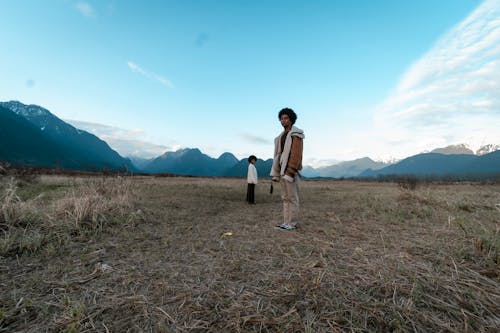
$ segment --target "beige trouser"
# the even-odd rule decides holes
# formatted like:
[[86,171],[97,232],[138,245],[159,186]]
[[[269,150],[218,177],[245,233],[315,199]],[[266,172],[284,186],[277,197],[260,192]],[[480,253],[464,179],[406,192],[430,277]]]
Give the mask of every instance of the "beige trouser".
[[295,174],[294,182],[290,182],[283,179],[280,180],[281,186],[281,196],[283,203],[283,211],[284,223],[293,226],[297,226],[298,222],[299,209],[300,205],[299,200],[299,176]]

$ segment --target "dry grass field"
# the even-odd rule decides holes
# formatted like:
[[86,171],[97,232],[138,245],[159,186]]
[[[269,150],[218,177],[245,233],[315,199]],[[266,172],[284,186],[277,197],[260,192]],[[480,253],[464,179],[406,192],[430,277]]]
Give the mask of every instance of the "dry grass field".
[[500,184],[419,184],[415,190],[407,190],[393,183],[311,180],[302,182],[302,227],[296,231],[278,231],[272,227],[281,222],[279,187],[272,196],[265,181],[257,186],[255,207],[245,204],[246,183],[240,179],[154,177],[75,177],[53,175],[16,178],[0,177],[0,332],[500,332]]

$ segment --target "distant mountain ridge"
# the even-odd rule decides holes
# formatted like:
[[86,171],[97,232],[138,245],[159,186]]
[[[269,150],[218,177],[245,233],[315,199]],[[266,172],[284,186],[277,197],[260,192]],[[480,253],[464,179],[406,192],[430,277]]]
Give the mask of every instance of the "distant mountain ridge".
[[500,145],[494,144],[486,144],[488,145],[484,145],[481,147],[476,151],[476,155],[483,155],[487,154],[500,150]]
[[[14,164],[31,166],[58,167],[73,169],[90,170],[137,171],[131,161],[122,157],[108,146],[108,144],[97,137],[85,131],[80,130],[66,123],[42,107],[35,105],[28,105],[15,101],[0,102],[2,117],[2,135],[6,137],[2,142],[0,160]],[[40,150],[45,153],[40,154]]]
[[446,147],[441,148],[437,148],[431,151],[431,153],[448,154],[467,154],[474,155],[474,151],[471,149],[465,144],[458,144],[456,145],[450,145]]
[[429,152],[433,153],[448,154],[446,155],[453,154],[461,154],[478,155],[478,156],[490,153],[495,151],[500,150],[500,145],[494,144],[488,144],[484,145],[479,148],[474,152],[467,144],[461,143],[462,144],[451,145],[441,148],[437,148]]
[[[245,158],[239,161],[233,166],[225,171],[224,176],[240,177],[244,177],[246,178],[248,170],[248,160]],[[273,160],[271,159],[263,160],[258,158],[255,164],[259,178],[268,178],[272,167]]]
[[[434,175],[453,174],[500,173],[500,166],[496,160],[500,155],[499,150],[483,155],[477,155],[471,154],[472,150],[466,154],[456,154],[451,152],[464,151],[461,146],[446,150],[449,154],[437,153],[427,153],[415,155],[394,163],[378,162],[367,157],[338,163],[330,166],[315,168],[308,166],[304,167],[301,174],[306,178],[321,177],[329,178],[372,177],[380,175],[397,174]],[[225,153],[216,159],[204,154],[197,148],[187,148],[172,152],[168,152],[144,165],[143,170],[149,173],[168,173],[198,176],[229,176],[246,177],[248,163],[246,159],[237,160],[233,154]],[[259,177],[268,177],[272,164],[272,159],[264,160],[259,159],[256,164]],[[496,148],[492,144],[485,149]]]
[[367,170],[359,175],[361,177],[374,177],[382,175],[462,175],[487,174],[500,174],[500,151],[495,151],[490,153],[478,156],[470,154],[453,154],[425,153],[409,157],[397,163],[378,170]]
[[[58,167],[61,160],[61,155],[69,155],[72,153],[65,147],[60,145],[40,131],[41,130],[23,117],[1,106],[0,107],[0,161],[22,166],[45,167]],[[78,167],[78,162],[70,158],[66,158],[63,167],[73,169]]]
[[[414,155],[402,160],[395,160],[391,162],[378,162],[366,157],[349,161],[340,162],[333,165],[316,168],[306,165],[301,173],[306,177],[346,178],[353,177],[374,177],[379,175],[394,174],[414,174],[418,175],[429,174],[448,174],[495,173],[500,173],[500,168],[495,169],[495,154],[488,161],[480,159],[476,160],[474,158],[500,151],[500,145],[492,144],[483,145],[475,153],[467,144],[457,144],[441,148],[436,148],[430,153],[425,153]],[[469,160],[470,164],[466,164]]]
[[160,156],[154,159],[148,164],[144,166],[144,171],[150,173],[172,173],[181,175],[204,176],[221,176],[224,169],[228,168],[237,162],[237,159],[232,154],[228,153],[221,155],[217,160],[203,153],[197,148],[192,149],[186,148],[171,152],[167,152]]
[[[167,152],[153,160],[143,166],[143,171],[150,173],[169,173],[182,175],[201,176],[227,176],[246,177],[247,173],[248,163],[247,159],[238,160],[233,154],[228,152],[224,153],[217,158],[213,158],[203,153],[197,148],[186,148],[171,152]],[[271,168],[272,160],[263,161],[258,159],[256,165],[259,176],[268,176]]]
[[350,161],[344,161],[334,165],[317,168],[316,169],[311,167],[305,168],[302,173],[305,177],[331,177],[335,178],[346,177],[354,177],[366,170],[369,169],[377,170],[389,165],[388,163],[380,162],[376,162],[368,157],[364,157]]

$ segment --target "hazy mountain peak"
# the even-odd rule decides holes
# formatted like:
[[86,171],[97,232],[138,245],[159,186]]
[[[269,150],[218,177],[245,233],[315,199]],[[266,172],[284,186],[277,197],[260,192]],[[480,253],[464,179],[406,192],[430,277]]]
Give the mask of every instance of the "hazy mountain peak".
[[218,160],[222,160],[229,161],[236,163],[238,162],[238,160],[232,153],[228,152],[223,152],[218,158]]
[[201,151],[197,148],[182,148],[175,151],[168,151],[158,157],[163,159],[168,158],[177,158],[181,157],[185,155],[203,155]]
[[372,163],[376,162],[369,157],[360,157],[362,158],[355,159],[351,161],[347,161],[350,162],[360,162],[368,163]]
[[123,158],[98,137],[84,131],[80,131],[60,119],[42,107],[35,105],[26,105],[17,101],[0,102],[3,117],[2,124],[3,128],[0,132],[10,140],[11,144],[0,152],[0,159],[22,166],[34,166],[59,167],[86,170],[135,170],[129,160]]
[[450,145],[446,147],[441,148],[437,148],[431,151],[431,153],[448,154],[465,154],[474,155],[474,151],[466,144],[461,143],[463,144]]
[[353,160],[340,162],[332,165],[318,168],[306,167],[302,170],[302,174],[307,177],[354,177],[364,171],[368,169],[377,170],[382,168],[388,165],[388,164],[381,162],[376,162],[368,157],[364,157]]
[[43,116],[51,115],[51,113],[46,109],[37,105],[26,105],[18,101],[11,101],[7,102],[0,102],[0,106],[2,106],[9,109],[15,113],[24,117]]
[[80,134],[83,132],[78,130],[73,126],[63,121],[46,109],[40,106],[32,104],[28,105],[22,103],[18,101],[10,101],[8,102],[0,102],[0,105],[23,117],[35,125],[41,130],[57,135],[65,135]]
[[500,145],[494,144],[489,144],[481,146],[476,152],[476,155],[484,155],[495,151],[500,150]]
[[393,157],[390,157],[386,158],[378,158],[373,161],[383,163],[388,165],[393,164],[394,164],[400,161],[400,159]]

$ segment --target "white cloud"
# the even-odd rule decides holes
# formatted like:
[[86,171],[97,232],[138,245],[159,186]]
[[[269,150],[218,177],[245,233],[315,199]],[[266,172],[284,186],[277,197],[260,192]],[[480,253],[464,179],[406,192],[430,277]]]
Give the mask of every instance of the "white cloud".
[[142,67],[131,61],[130,60],[127,64],[130,69],[133,72],[137,73],[151,80],[158,82],[166,87],[170,88],[174,88],[172,82],[168,79],[162,76],[146,70],[142,68]]
[[83,15],[87,17],[91,17],[91,18],[95,17],[95,12],[93,8],[90,4],[86,2],[81,1],[75,4],[75,8]]
[[486,0],[464,20],[450,30],[420,59],[413,64],[402,77],[399,84],[389,97],[375,110],[374,129],[372,133],[365,134],[367,141],[376,138],[376,146],[368,148],[380,156],[389,151],[397,156],[402,157],[450,144],[467,143],[473,146],[488,143],[500,143],[500,75],[500,2],[496,0]]
[[124,129],[112,126],[89,122],[74,120],[64,120],[79,129],[81,129],[93,134],[105,141],[122,156],[131,157],[151,158],[156,157],[168,151],[175,151],[181,147],[177,145],[169,145],[169,146],[151,143],[146,140],[146,134],[144,130],[140,129]]

